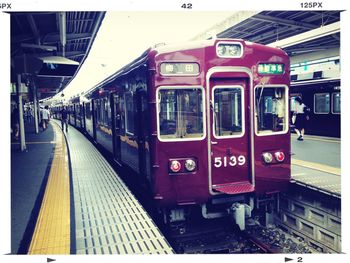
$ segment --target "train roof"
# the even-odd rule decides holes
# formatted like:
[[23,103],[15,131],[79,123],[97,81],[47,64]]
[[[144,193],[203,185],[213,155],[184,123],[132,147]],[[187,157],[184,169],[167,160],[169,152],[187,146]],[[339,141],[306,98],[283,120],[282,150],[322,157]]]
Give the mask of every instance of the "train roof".
[[253,42],[247,41],[243,39],[221,38],[214,38],[214,39],[186,42],[164,45],[157,45],[151,49],[155,50],[158,54],[174,52],[180,50],[184,50],[204,48],[214,46],[216,42],[222,41],[237,42],[243,43],[245,46],[249,46],[255,49],[260,49],[266,51],[272,51],[280,53],[280,55],[286,55],[287,57],[287,53],[283,50],[279,48],[274,47],[270,47],[265,45]]
[[282,49],[271,47],[264,45],[243,40],[243,39],[216,38],[215,38],[214,39],[194,41],[190,41],[172,44],[165,44],[161,43],[149,48],[143,52],[140,56],[111,75],[106,78],[84,93],[85,96],[89,96],[91,94],[100,87],[113,81],[117,78],[128,73],[146,62],[151,52],[155,52],[158,56],[160,54],[174,52],[179,50],[204,48],[212,46],[218,41],[235,41],[243,43],[248,46],[251,46],[256,49],[260,49],[266,51],[275,51],[279,50],[281,55],[288,55]]
[[100,82],[93,87],[89,90],[84,93],[84,96],[86,96],[90,94],[95,90],[100,87],[108,83],[113,81],[118,77],[126,74],[136,67],[146,62],[148,55],[152,49],[150,48],[147,49],[147,50],[142,53],[142,55],[137,58],[130,63],[126,65],[117,71]]

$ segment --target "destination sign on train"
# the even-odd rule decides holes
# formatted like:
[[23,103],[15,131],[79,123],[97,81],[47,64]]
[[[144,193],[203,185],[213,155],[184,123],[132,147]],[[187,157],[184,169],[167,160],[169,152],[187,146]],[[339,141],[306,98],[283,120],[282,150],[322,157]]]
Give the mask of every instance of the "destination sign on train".
[[258,65],[258,73],[261,74],[283,74],[284,72],[284,64],[268,63],[262,63]]
[[187,63],[181,62],[179,63],[167,62],[161,64],[161,68],[160,68],[162,76],[163,75],[198,75],[199,73],[199,65],[196,63]]

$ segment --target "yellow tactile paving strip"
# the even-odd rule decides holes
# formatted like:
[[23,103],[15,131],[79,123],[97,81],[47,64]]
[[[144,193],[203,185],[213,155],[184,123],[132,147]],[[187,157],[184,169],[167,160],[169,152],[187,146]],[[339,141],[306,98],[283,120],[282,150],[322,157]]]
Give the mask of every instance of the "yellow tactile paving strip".
[[292,165],[296,165],[301,166],[312,169],[317,170],[323,172],[334,174],[340,176],[341,174],[341,169],[339,168],[329,166],[322,164],[311,162],[304,161],[302,160],[298,160],[293,158],[292,161]]
[[70,195],[69,176],[68,161],[65,138],[57,124],[53,124],[56,141],[54,156],[43,200],[29,249],[27,254],[70,254]]
[[[30,142],[26,141],[27,146],[29,144],[53,144],[57,143],[55,141],[51,141],[37,142]],[[15,142],[10,144],[14,145],[18,145],[21,143],[17,142]]]

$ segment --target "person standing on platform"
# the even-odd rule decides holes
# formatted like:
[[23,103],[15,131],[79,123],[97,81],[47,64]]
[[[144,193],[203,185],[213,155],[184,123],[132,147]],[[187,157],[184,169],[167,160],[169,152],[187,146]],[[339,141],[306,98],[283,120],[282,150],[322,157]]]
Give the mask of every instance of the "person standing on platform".
[[61,115],[61,127],[64,132],[64,124],[66,127],[66,132],[68,132],[68,110],[67,112],[66,107],[62,107],[64,108],[60,111]]
[[47,129],[50,118],[50,112],[47,105],[46,105],[42,111],[42,119],[43,131]]
[[31,110],[30,106],[28,106],[25,111],[25,117],[26,117],[25,119],[27,123],[31,123],[32,114],[32,110]]
[[305,140],[304,139],[305,128],[306,122],[309,118],[308,114],[309,110],[305,104],[303,102],[301,97],[298,97],[294,100],[297,102],[295,106],[295,110],[294,114],[296,114],[295,126],[295,130],[298,136],[297,140],[301,141]]
[[11,119],[12,133],[14,137],[15,140],[19,140],[19,111],[16,104],[16,106],[13,109],[12,113],[11,114]]

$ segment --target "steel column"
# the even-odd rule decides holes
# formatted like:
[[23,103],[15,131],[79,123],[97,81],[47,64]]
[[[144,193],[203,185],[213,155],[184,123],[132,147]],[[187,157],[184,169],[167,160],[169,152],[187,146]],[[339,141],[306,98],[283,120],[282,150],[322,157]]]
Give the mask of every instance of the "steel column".
[[37,135],[39,132],[39,127],[38,123],[39,125],[38,112],[38,105],[37,94],[37,90],[35,84],[33,84],[33,101],[34,109],[33,109],[35,124],[35,131]]
[[17,77],[18,96],[19,117],[20,135],[20,147],[21,151],[26,151],[25,135],[25,131],[23,115],[23,105],[22,101],[21,82],[21,74],[18,74]]

